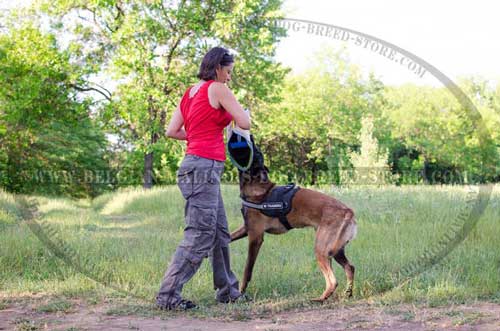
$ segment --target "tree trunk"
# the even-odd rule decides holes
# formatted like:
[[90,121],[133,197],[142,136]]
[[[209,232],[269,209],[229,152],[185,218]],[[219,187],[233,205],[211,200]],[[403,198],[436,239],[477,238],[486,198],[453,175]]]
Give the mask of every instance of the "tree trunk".
[[145,154],[144,161],[144,169],[143,184],[143,188],[147,189],[151,189],[153,185],[153,156],[154,156],[153,152],[148,152],[150,153]]
[[[152,151],[144,155],[144,163],[143,188],[147,189],[151,189],[153,185],[153,166],[154,152]],[[158,110],[155,106],[155,101],[151,94],[148,98],[148,105],[149,121],[151,126],[153,126],[158,114]],[[150,142],[152,146],[157,142],[160,137],[158,133],[153,130],[152,129]],[[163,131],[165,126],[166,115],[165,111],[160,111],[160,127]]]
[[424,156],[423,174],[424,185],[425,184],[430,184],[431,182],[429,176],[429,163],[426,156],[425,158]]
[[313,163],[312,166],[311,184],[312,185],[316,185],[317,179],[317,168],[316,159],[313,159],[312,162]]

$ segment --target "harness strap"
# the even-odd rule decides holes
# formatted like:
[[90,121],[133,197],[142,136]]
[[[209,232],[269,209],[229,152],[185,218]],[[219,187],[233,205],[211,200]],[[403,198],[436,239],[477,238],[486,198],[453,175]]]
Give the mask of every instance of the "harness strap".
[[245,201],[247,200],[242,199],[242,202],[243,206],[249,207],[254,209],[263,210],[279,210],[283,209],[284,205],[283,202],[270,202],[272,203],[267,202],[260,204],[256,204],[251,202]]
[[288,221],[286,215],[285,215],[281,213],[279,216],[279,220],[282,224],[283,225],[284,225],[287,230],[291,230],[293,228]]
[[[242,204],[243,206],[255,209],[262,210],[281,210],[285,207],[283,202],[276,202],[257,204],[242,199]],[[286,216],[284,213],[280,213],[278,218],[281,224],[288,230],[292,229],[293,228],[288,221]],[[243,208],[242,211],[243,213]]]

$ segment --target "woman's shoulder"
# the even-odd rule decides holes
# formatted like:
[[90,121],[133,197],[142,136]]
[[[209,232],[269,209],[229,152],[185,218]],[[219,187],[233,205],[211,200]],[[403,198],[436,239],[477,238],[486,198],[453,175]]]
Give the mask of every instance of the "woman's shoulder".
[[229,88],[224,84],[220,82],[214,81],[210,81],[208,85],[208,89],[211,91],[215,92],[216,94],[220,94],[227,93],[229,90]]
[[183,97],[186,97],[184,96],[189,95],[190,92],[195,85],[190,85],[192,86],[188,86],[185,91],[183,95]]

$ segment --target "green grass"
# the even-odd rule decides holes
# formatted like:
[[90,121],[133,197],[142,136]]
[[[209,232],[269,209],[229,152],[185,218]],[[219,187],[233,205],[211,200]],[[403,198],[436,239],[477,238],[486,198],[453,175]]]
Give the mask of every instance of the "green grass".
[[48,302],[38,306],[36,309],[37,312],[47,313],[64,312],[70,312],[72,308],[72,303],[64,299],[54,299],[56,300],[51,300]]
[[[91,201],[36,197],[41,215],[37,222],[56,246],[66,248],[67,261],[60,260],[35,234],[29,223],[20,221],[22,211],[14,196],[0,191],[0,295],[8,297],[16,297],[28,292],[68,298],[94,298],[126,298],[130,293],[149,309],[171,257],[183,234],[183,199],[177,188],[172,186],[155,188],[151,190],[129,189],[103,195]],[[347,248],[347,255],[356,267],[354,300],[374,298],[382,303],[405,302],[424,302],[431,306],[477,299],[500,300],[500,190],[497,186],[481,219],[465,240],[442,261],[414,277],[407,279],[397,271],[419,261],[419,257],[449,232],[459,214],[468,208],[466,187],[451,186],[385,187],[321,188],[325,193],[335,196],[354,209],[358,224],[358,236]],[[299,229],[280,236],[266,235],[248,292],[254,299],[253,303],[232,308],[215,304],[210,264],[205,260],[196,276],[184,287],[184,297],[193,298],[202,305],[202,313],[229,314],[236,318],[246,318],[245,309],[253,309],[261,312],[307,306],[307,299],[317,296],[323,291],[324,282],[313,253],[314,229]],[[222,186],[230,229],[234,231],[242,222],[238,186]],[[247,239],[230,244],[233,269],[241,277],[247,253]],[[342,293],[345,282],[343,271],[334,263],[335,272],[340,284],[338,291]],[[60,309],[53,304],[48,309]]]

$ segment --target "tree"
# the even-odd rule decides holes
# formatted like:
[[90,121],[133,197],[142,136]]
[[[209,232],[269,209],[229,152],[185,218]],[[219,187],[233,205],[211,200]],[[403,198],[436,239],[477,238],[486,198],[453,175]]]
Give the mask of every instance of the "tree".
[[[109,73],[119,83],[103,110],[102,115],[112,132],[118,135],[135,150],[144,155],[143,180],[145,188],[153,185],[154,151],[162,150],[156,145],[167,145],[163,133],[170,116],[185,89],[194,82],[198,66],[203,55],[213,46],[223,45],[237,51],[233,87],[242,104],[257,110],[263,102],[272,102],[285,71],[272,60],[275,50],[275,44],[285,31],[273,24],[274,19],[279,17],[280,0],[259,1],[255,0],[191,1],[177,1],[149,0],[138,1],[59,0],[41,2],[38,8],[52,16],[54,25],[60,32],[69,31],[75,36],[70,45],[76,60],[92,72]],[[177,163],[181,156],[163,148],[163,155]]]
[[286,79],[281,103],[267,107],[264,111],[257,114],[255,122],[259,132],[260,143],[269,160],[272,172],[282,176],[277,180],[286,181],[295,180],[304,183],[313,184],[329,182],[340,183],[340,173],[342,169],[350,167],[348,152],[359,144],[358,137],[362,115],[373,112],[376,104],[378,90],[376,81],[372,76],[366,81],[361,76],[359,68],[349,62],[348,56],[345,50],[324,49],[315,55],[316,65],[302,74],[290,74]]
[[0,161],[2,173],[1,185],[11,192],[24,193],[69,194],[75,196],[97,195],[103,187],[91,180],[88,174],[107,170],[107,163],[104,158],[106,143],[102,130],[90,116],[90,100],[80,100],[74,87],[83,76],[78,66],[70,64],[68,54],[59,51],[54,35],[44,34],[30,24],[19,28],[9,27],[8,33],[0,35],[0,140],[1,152]]
[[387,151],[380,149],[378,141],[373,135],[374,129],[374,119],[370,116],[362,118],[362,127],[359,136],[359,140],[361,144],[359,152],[351,152],[350,155],[351,161],[354,168],[354,176],[348,180],[352,181],[357,184],[385,184],[390,182],[390,173],[388,163],[388,158]]
[[[466,173],[480,181],[492,180],[491,164],[483,163],[484,155],[492,155],[491,160],[497,160],[493,139],[481,142],[474,122],[469,115],[470,110],[465,109],[446,88],[425,87],[407,84],[399,87],[386,88],[385,95],[388,101],[384,111],[384,116],[390,120],[391,132],[393,141],[391,161],[393,170],[401,175],[405,171],[421,171],[423,180],[430,182],[463,182],[462,174]],[[473,100],[481,113],[486,113],[485,107],[490,107],[485,102],[486,98],[478,97],[484,94],[484,88],[466,80],[460,82],[461,89]]]

